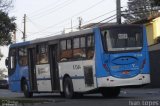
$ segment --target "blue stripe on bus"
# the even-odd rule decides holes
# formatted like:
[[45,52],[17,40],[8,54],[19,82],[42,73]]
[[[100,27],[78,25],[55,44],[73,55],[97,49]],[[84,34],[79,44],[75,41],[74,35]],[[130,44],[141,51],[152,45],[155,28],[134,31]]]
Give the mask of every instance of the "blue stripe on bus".
[[27,42],[22,42],[10,45],[10,48],[23,46],[31,44],[30,43],[30,41],[25,41]]

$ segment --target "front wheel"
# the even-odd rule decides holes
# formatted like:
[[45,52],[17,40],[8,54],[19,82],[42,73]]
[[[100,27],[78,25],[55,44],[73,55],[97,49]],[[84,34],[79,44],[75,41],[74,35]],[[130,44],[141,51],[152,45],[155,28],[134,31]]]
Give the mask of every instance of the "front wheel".
[[64,79],[63,89],[64,91],[64,96],[69,99],[73,98],[74,96],[73,84],[71,78],[67,77]]
[[28,82],[24,80],[22,84],[24,85],[22,85],[23,87],[23,92],[25,97],[28,98],[32,97],[33,95],[33,93],[29,91],[29,87],[27,83]]
[[112,88],[102,88],[100,91],[103,96],[103,97],[108,98],[112,98],[117,97],[120,93],[120,88],[118,87],[114,87]]

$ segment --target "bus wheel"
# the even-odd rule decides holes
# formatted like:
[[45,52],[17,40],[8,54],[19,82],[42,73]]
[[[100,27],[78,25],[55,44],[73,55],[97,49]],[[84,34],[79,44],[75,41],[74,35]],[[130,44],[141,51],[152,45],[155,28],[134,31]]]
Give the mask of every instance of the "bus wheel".
[[63,97],[65,97],[64,92],[60,92],[60,95]]
[[108,98],[112,98],[117,97],[120,93],[120,88],[116,87],[112,88],[103,88],[100,90],[102,95],[104,96],[102,97]]
[[70,99],[74,97],[74,93],[72,80],[68,77],[67,76],[64,80],[63,91],[64,89],[64,95],[66,98]]
[[26,80],[24,80],[22,84],[24,85],[22,85],[23,87],[23,92],[25,97],[28,98],[32,97],[33,95],[33,93],[31,92],[29,92],[29,87]]

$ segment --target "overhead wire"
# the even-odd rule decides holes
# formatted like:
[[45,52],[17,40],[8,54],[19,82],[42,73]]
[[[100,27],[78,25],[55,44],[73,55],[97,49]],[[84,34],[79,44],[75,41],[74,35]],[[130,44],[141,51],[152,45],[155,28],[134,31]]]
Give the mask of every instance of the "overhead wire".
[[77,13],[72,16],[61,21],[53,25],[49,26],[42,30],[38,32],[33,33],[36,34],[44,31],[54,27],[57,25],[61,24],[74,17],[85,12],[86,12],[95,7],[104,1],[106,0],[102,0],[100,1],[99,1],[87,8]]
[[30,16],[30,18],[35,19],[39,19],[44,17],[50,14],[51,13],[56,12],[61,9],[71,4],[72,3],[74,3],[72,2],[76,0],[68,0],[64,2],[63,3],[56,6],[48,10],[43,12],[44,14],[41,13],[37,14],[33,15],[35,16]]
[[26,15],[27,20],[33,24],[31,25],[34,25],[38,30],[40,25],[34,22],[28,17]]
[[[52,28],[60,24],[65,22],[67,20],[71,18],[68,18],[60,22],[50,26],[38,32],[33,33],[33,35],[44,31],[50,28]],[[88,10],[94,7],[100,3],[104,1],[105,0],[101,0],[101,1],[95,4],[84,10],[83,10],[76,14],[71,17],[74,17],[78,14],[85,12],[87,11],[85,10]],[[97,17],[87,21],[84,23],[90,22],[99,18],[113,12],[117,10],[113,10],[113,11],[108,12]],[[112,16],[100,21],[99,23],[98,21],[99,25],[101,21],[102,22],[113,17],[114,16],[116,15],[114,15]],[[115,19],[114,17],[113,19],[112,19],[106,22],[109,22]],[[53,34],[48,34],[51,35],[55,35]],[[62,32],[61,30],[60,32]],[[122,8],[123,8],[123,7],[122,6]],[[47,36],[48,36],[48,35],[47,34]]]
[[54,2],[49,4],[49,5],[43,7],[35,11],[34,11],[31,13],[29,14],[35,14],[30,16],[34,16],[34,15],[42,12],[48,10],[48,6],[50,9],[51,5],[53,9],[54,5],[57,5],[58,4],[60,0],[58,0]]
[[[117,18],[115,17],[116,15],[117,14],[113,15],[109,17],[104,19],[93,25],[94,26],[98,25],[99,23],[99,26],[103,25],[104,23],[100,23],[107,20],[109,21],[105,22],[107,23]],[[50,34],[44,36],[47,37],[57,34],[61,33],[63,31],[57,31],[57,32]],[[73,27],[77,27],[79,26],[75,26]],[[109,18],[110,20],[108,20]],[[114,18],[113,19],[113,17],[114,17]],[[92,26],[91,25],[91,27],[92,27]]]
[[[38,10],[34,11],[31,14],[34,14],[34,15],[31,15],[31,16],[34,16],[35,14],[41,13],[41,12],[46,11],[46,8],[48,8],[49,7],[50,8],[52,6],[53,9],[54,6],[53,5],[57,5],[59,3],[60,0],[58,0],[54,2],[49,4],[50,4],[40,9],[38,9]],[[48,10],[48,9],[47,10]]]

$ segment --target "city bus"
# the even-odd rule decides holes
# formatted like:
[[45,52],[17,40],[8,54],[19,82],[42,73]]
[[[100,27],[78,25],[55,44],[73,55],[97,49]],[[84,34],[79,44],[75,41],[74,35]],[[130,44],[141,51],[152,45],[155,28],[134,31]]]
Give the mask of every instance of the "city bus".
[[8,62],[6,59],[6,64],[8,68],[9,82],[9,89],[14,92],[23,92],[25,97],[32,97],[34,93],[59,93],[67,98],[72,98],[78,95],[82,95],[88,93],[101,93],[105,97],[117,97],[120,93],[121,88],[127,87],[134,86],[138,87],[150,83],[150,72],[147,40],[145,27],[142,25],[129,25],[109,25],[99,26],[92,28],[84,29],[79,31],[67,33],[49,37],[36,39],[35,40],[18,43],[10,45],[8,58]]

